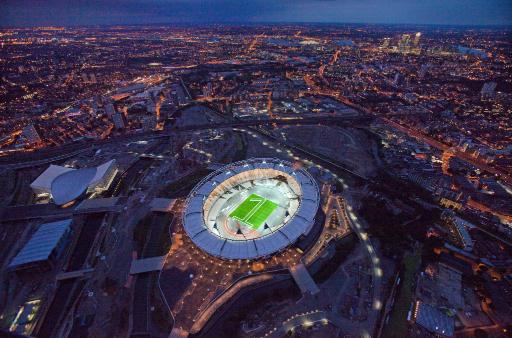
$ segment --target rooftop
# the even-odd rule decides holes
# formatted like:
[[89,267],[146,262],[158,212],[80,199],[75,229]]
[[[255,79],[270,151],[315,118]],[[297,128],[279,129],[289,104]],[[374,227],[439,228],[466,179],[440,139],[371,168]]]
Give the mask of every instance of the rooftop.
[[423,302],[418,301],[416,305],[415,312],[415,322],[429,331],[446,337],[452,337],[454,333],[454,319],[448,316],[436,308]]
[[71,171],[75,169],[52,164],[40,175],[30,184],[30,187],[34,189],[45,190],[49,192],[51,189],[51,184],[55,178],[66,172]]
[[68,230],[72,222],[71,218],[54,222],[41,224],[39,228],[21,250],[13,259],[7,268],[14,268],[25,264],[43,261],[49,258],[51,253],[58,243]]

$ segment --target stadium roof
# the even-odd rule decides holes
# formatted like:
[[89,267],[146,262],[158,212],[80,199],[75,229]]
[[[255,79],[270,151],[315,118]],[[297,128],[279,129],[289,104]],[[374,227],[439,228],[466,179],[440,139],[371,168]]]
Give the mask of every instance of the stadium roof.
[[[292,244],[302,235],[308,233],[312,226],[319,204],[319,194],[317,184],[310,174],[301,169],[294,170],[291,163],[277,159],[250,159],[225,166],[205,177],[191,192],[188,197],[183,219],[186,232],[195,244],[211,255],[227,259],[253,259],[270,255],[283,249]],[[203,211],[203,204],[208,195],[224,180],[236,174],[251,171],[256,169],[271,169],[280,171],[293,177],[299,185],[301,190],[301,201],[295,214],[281,227],[277,230],[258,238],[242,240],[237,240],[220,237],[212,232],[204,222]]]
[[8,268],[12,268],[31,263],[47,260],[50,255],[62,237],[68,230],[72,222],[72,219],[67,219],[49,223],[41,224],[38,229],[17,255],[13,258],[8,267]]

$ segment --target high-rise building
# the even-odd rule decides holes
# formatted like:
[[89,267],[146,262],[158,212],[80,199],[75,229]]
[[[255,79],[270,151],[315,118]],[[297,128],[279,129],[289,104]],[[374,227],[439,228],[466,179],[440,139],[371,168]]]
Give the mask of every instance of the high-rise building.
[[418,78],[420,79],[424,79],[426,76],[428,72],[429,66],[428,64],[423,64],[422,66],[421,64],[420,70],[418,72]]
[[144,131],[150,131],[155,129],[157,124],[156,116],[154,115],[146,115],[148,116],[144,116],[142,120],[142,127]]
[[413,43],[415,47],[418,47],[420,42],[421,34],[422,36],[421,32],[417,32],[415,35],[415,37]]
[[481,90],[481,94],[482,98],[488,98],[494,96],[495,90],[497,86],[497,83],[495,82],[487,82],[485,83],[484,83]]
[[410,34],[402,34],[400,41],[398,43],[398,48],[400,52],[406,52],[409,50],[411,41],[411,37]]
[[105,105],[105,111],[106,115],[111,119],[116,112],[114,106],[112,103],[109,103]]
[[388,48],[390,44],[390,38],[384,38],[382,44],[381,43],[381,48]]
[[125,128],[127,123],[126,118],[124,114],[120,112],[116,112],[112,117],[114,124],[117,129],[123,129]]

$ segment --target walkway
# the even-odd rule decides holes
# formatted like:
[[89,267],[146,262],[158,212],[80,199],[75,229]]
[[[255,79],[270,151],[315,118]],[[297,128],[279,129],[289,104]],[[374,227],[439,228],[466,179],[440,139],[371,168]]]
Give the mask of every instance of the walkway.
[[291,274],[303,294],[308,292],[312,295],[317,294],[320,290],[304,265],[304,264],[300,263],[289,268]]

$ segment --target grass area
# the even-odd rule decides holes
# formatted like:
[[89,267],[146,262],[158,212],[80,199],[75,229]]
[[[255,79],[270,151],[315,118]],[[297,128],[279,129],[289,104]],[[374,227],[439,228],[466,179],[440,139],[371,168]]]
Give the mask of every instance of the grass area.
[[402,262],[402,269],[400,273],[400,277],[401,281],[398,292],[389,320],[383,332],[383,337],[405,337],[407,334],[408,323],[407,322],[407,315],[412,303],[413,292],[412,288],[415,274],[421,263],[421,250],[416,250],[415,252],[409,255],[405,255]]
[[258,229],[272,213],[278,206],[277,204],[256,194],[252,194],[242,202],[229,216],[244,223],[250,225],[254,229]]
[[242,132],[233,132],[233,136],[235,140],[234,146],[232,150],[227,152],[219,161],[221,163],[230,163],[239,161],[247,158],[247,144],[245,136]]
[[201,168],[195,172],[183,177],[176,181],[167,185],[160,190],[159,197],[168,198],[172,198],[185,197],[194,186],[203,178],[208,175],[212,171],[205,168]]
[[328,261],[324,263],[318,271],[314,273],[313,278],[316,283],[322,283],[329,279],[336,271],[345,261],[355,248],[358,240],[355,234],[356,233],[352,233],[339,240],[334,243],[334,254],[330,257]]

